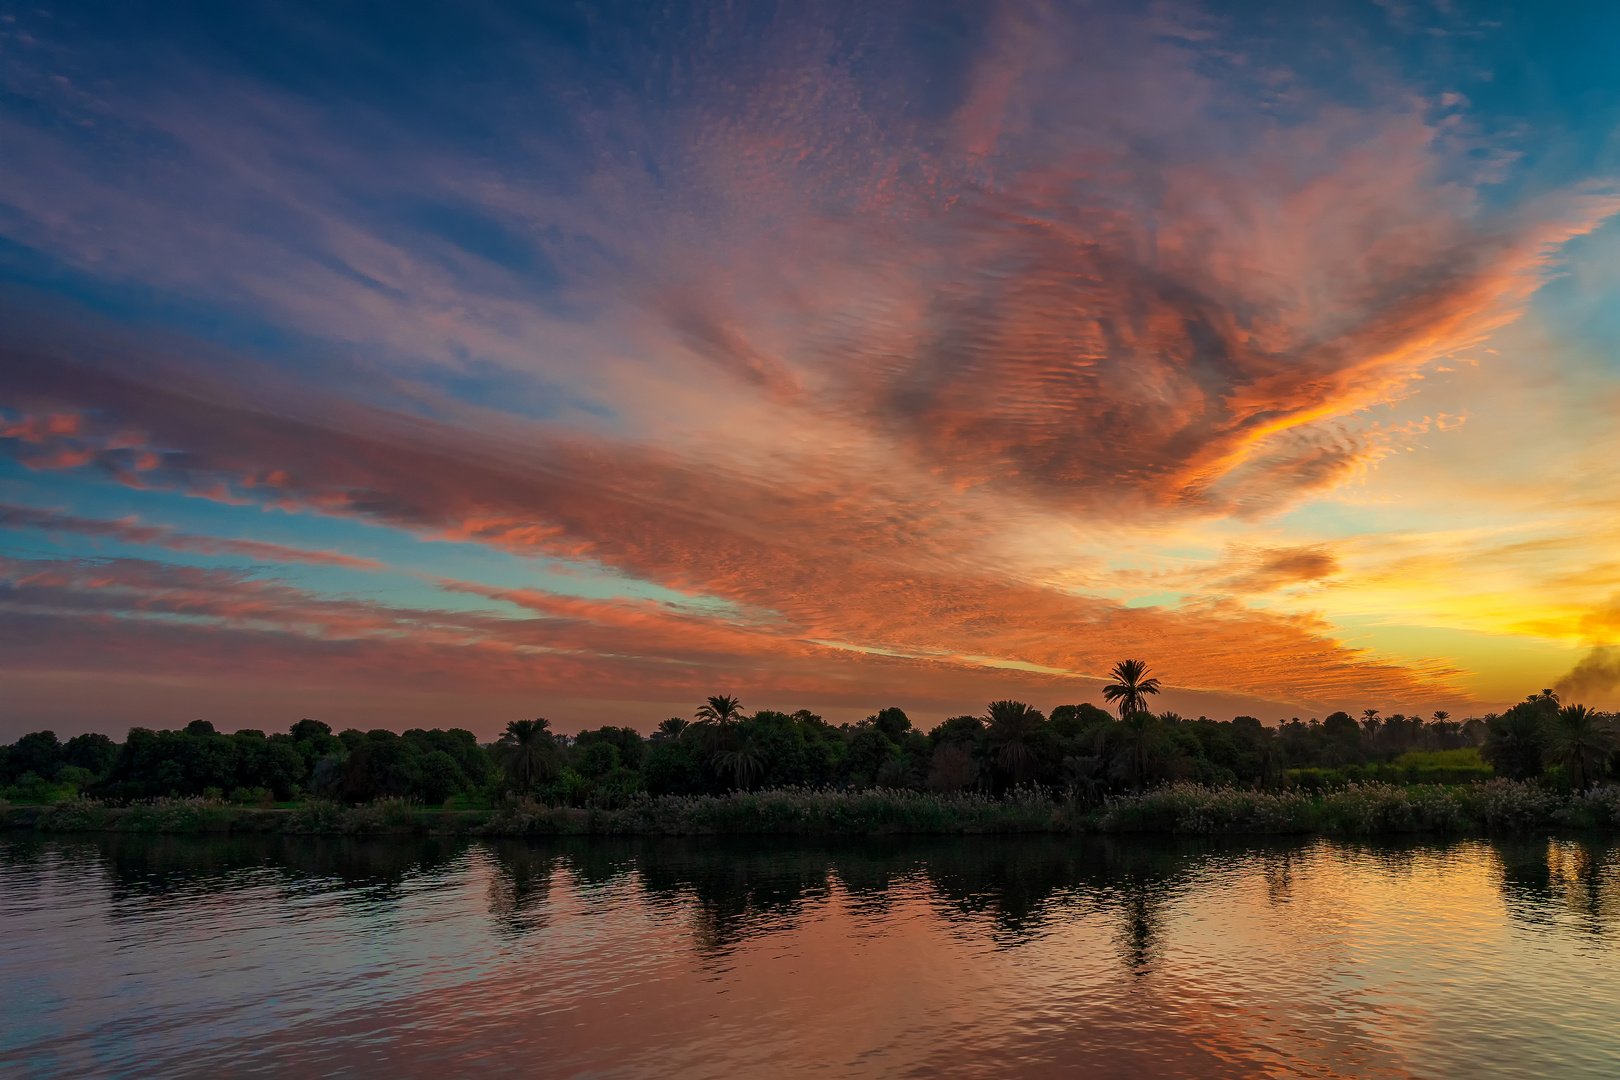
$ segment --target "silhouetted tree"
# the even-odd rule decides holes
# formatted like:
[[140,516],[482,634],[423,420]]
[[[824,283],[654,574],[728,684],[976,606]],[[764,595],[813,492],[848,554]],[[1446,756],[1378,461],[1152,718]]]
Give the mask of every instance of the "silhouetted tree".
[[499,764],[508,783],[519,791],[528,791],[537,783],[551,779],[557,775],[559,754],[556,741],[550,730],[550,721],[544,718],[510,721],[505,732],[496,745],[500,759]]
[[1526,701],[1516,705],[1500,716],[1488,718],[1486,736],[1480,755],[1494,767],[1498,774],[1516,780],[1528,779],[1541,772],[1546,736],[1546,712],[1533,695]]
[[1103,691],[1105,699],[1116,703],[1122,721],[1145,709],[1145,699],[1147,695],[1157,695],[1160,691],[1160,681],[1156,678],[1149,678],[1146,661],[1129,659],[1117,663],[1109,673],[1114,682],[1104,686]]
[[1616,748],[1615,732],[1606,719],[1583,705],[1576,704],[1560,708],[1547,726],[1545,753],[1551,761],[1566,768],[1572,784],[1579,790],[1586,791],[1593,777],[1600,772]]
[[1144,710],[1139,711],[1116,726],[1113,736],[1119,752],[1115,770],[1134,787],[1145,782],[1156,761],[1163,728],[1152,714]]
[[747,790],[763,776],[769,763],[769,755],[757,737],[745,738],[735,749],[721,751],[715,755],[714,764],[718,774],[730,777],[734,787]]
[[868,719],[869,722],[884,734],[887,739],[899,746],[906,734],[912,730],[912,723],[906,713],[898,707],[888,707]]
[[1026,703],[1010,700],[993,701],[988,705],[986,718],[986,740],[995,753],[998,764],[1012,776],[1015,785],[1020,784],[1035,771],[1038,761],[1033,741],[1045,719],[1041,713]]
[[732,696],[722,695],[708,697],[706,703],[697,710],[695,716],[699,721],[711,723],[724,728],[741,720],[742,708],[740,700]]
[[959,743],[942,743],[933,752],[926,784],[930,790],[946,792],[958,791],[975,783],[978,778],[978,767],[968,749]]

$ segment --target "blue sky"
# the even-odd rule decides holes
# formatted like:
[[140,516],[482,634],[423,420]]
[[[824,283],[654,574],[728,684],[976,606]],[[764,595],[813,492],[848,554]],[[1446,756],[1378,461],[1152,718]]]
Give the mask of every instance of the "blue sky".
[[675,5],[0,5],[0,566],[7,729],[119,730],[129,722],[274,727],[309,714],[370,727],[449,720],[492,732],[513,716],[548,714],[562,731],[609,720],[647,728],[712,692],[846,719],[897,702],[927,720],[1011,695],[1049,706],[1096,697],[1097,677],[1124,656],[1147,656],[1182,713],[1318,716],[1341,706],[1476,714],[1550,684],[1595,704],[1619,704],[1620,562],[1613,557],[1618,75],[1607,54],[1620,14],[1606,5],[1345,4]]

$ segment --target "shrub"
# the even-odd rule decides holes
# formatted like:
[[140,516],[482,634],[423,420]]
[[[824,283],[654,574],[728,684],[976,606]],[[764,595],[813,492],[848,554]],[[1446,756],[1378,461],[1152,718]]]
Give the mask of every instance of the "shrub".
[[231,810],[216,798],[158,798],[142,803],[133,804],[113,821],[112,826],[116,831],[144,833],[187,833],[229,830],[232,817]]

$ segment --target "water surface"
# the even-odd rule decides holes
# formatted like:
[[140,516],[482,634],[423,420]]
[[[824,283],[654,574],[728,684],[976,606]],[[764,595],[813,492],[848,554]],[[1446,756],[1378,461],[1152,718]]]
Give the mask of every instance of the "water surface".
[[495,842],[105,836],[52,838],[0,833],[0,1073],[28,1076],[575,1076],[1009,1076],[1612,1077],[1620,1075],[1620,850],[1591,840],[1553,838],[1415,845],[1164,841],[1155,839],[985,838],[826,843],[752,840]]

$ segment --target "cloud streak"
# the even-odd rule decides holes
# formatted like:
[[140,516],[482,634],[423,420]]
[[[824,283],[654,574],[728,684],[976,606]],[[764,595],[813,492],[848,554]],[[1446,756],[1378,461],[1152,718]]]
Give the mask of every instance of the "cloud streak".
[[89,519],[38,508],[0,503],[0,528],[32,529],[52,533],[69,533],[95,539],[109,539],[131,544],[159,546],[173,551],[215,556],[233,556],[264,563],[301,563],[378,571],[385,565],[375,560],[354,557],[331,551],[313,551],[260,541],[229,539],[184,533],[167,526],[143,525],[134,516],[116,520]]
[[[758,614],[741,623],[682,615],[645,605],[595,605],[592,618],[573,618],[591,652],[621,654],[640,628],[658,626],[685,651],[706,640],[735,667],[836,652],[912,659],[1002,678],[1005,664],[1026,664],[1082,676],[1101,674],[1116,655],[1152,643],[1175,656],[1173,677],[1180,685],[1310,703],[1369,693],[1391,700],[1449,693],[1446,670],[1394,667],[1333,643],[1318,619],[1269,615],[1221,601],[1175,612],[1140,609],[1022,581],[996,568],[968,533],[938,527],[952,520],[897,498],[885,505],[876,489],[781,488],[668,455],[592,441],[529,439],[521,451],[497,438],[478,439],[465,430],[352,407],[312,420],[270,415],[216,401],[197,408],[204,386],[193,380],[186,395],[14,354],[8,382],[39,407],[93,391],[95,417],[66,439],[94,453],[98,466],[128,484],[181,490],[226,501],[359,518],[427,535],[460,537],[529,554],[590,560],[628,576]],[[450,587],[562,617],[563,599],[521,590],[454,582]],[[132,472],[130,459],[156,454],[155,465]]]
[[[111,640],[120,625],[180,643],[202,619],[255,655],[283,647],[394,677],[377,652],[392,635],[414,665],[477,685],[479,662],[513,680],[529,652],[593,685],[690,690],[724,672],[812,694],[881,693],[882,678],[994,696],[995,679],[1078,685],[1124,655],[1148,654],[1177,686],[1318,707],[1459,699],[1457,665],[1443,659],[1387,657],[1341,643],[1329,613],[1282,606],[1370,576],[1336,538],[1261,534],[1284,514],[1341,490],[1450,420],[1373,421],[1518,320],[1567,247],[1620,210],[1611,188],[1576,182],[1510,203],[1496,194],[1509,158],[1459,104],[1385,73],[1354,86],[1260,58],[1261,46],[1194,9],[1012,4],[933,28],[926,47],[894,12],[811,7],[669,13],[648,38],[639,20],[593,23],[580,54],[511,18],[467,17],[465,30],[507,75],[438,96],[431,117],[378,89],[400,71],[347,72],[320,89],[261,70],[222,70],[212,51],[146,54],[113,35],[46,33],[4,76],[19,108],[0,108],[5,236],[67,273],[114,291],[130,280],[233,327],[240,349],[102,320],[11,287],[0,298],[0,450],[45,485],[65,473],[257,511],[332,516],[526,556],[570,560],[690,598],[676,606],[429,575],[444,594],[514,606],[512,619],[348,606],[261,582],[124,564],[98,587],[67,566],[29,568],[14,616]],[[349,555],[5,504],[0,524],[259,562],[381,569]],[[1202,530],[1211,554],[1133,578],[1116,561]],[[320,40],[364,44],[324,13],[296,13],[290,55]],[[1114,595],[1134,579],[1176,594],[1143,608]],[[117,72],[119,93],[56,78],[55,70]],[[407,81],[439,78],[430,50]]]

